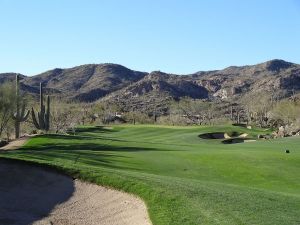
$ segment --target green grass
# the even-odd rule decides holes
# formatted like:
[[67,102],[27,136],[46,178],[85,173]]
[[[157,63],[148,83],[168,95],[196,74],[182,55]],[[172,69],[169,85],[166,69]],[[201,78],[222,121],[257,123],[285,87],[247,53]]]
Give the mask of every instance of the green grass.
[[[289,138],[237,144],[222,144],[220,140],[210,140],[198,138],[199,134],[207,132],[250,132],[250,136],[255,137],[262,131],[229,126],[211,127],[195,127],[135,126],[126,125],[110,127],[87,127],[79,128],[76,136],[46,135],[33,138],[20,150],[0,154],[1,157],[24,160],[55,167],[71,175],[89,181],[123,190],[138,195],[146,202],[153,224],[158,225],[226,224],[231,225],[300,225],[300,138]],[[285,149],[289,149],[292,153],[286,154]]]

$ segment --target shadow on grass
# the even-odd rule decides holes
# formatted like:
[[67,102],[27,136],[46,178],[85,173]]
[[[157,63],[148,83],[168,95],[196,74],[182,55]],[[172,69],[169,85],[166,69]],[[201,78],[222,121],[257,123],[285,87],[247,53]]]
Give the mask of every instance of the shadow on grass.
[[141,143],[153,145],[160,144],[158,145],[177,146],[188,147],[191,145],[189,144],[175,144],[171,142],[167,143],[157,142],[153,141],[153,142],[142,140],[139,141],[135,140],[128,140],[115,138],[104,136],[100,136],[100,134],[102,134],[114,132],[118,132],[118,130],[112,129],[110,129],[104,126],[97,126],[95,127],[89,127],[77,128],[76,131],[75,135],[71,132],[67,133],[70,135],[67,135],[51,134],[51,138],[56,137],[54,138],[61,139],[65,139],[72,140],[70,139],[77,140],[105,140],[122,142],[135,143]]
[[[74,135],[70,135],[52,134],[48,134],[43,136],[44,137],[45,137],[53,139],[55,138],[55,139],[72,140],[103,140],[118,141],[127,142],[126,140],[118,139],[117,138],[103,137],[96,135],[98,136],[82,135],[77,135],[79,134]],[[37,136],[37,137],[41,137],[42,136]]]
[[22,159],[33,161],[53,162],[58,163],[68,164],[75,168],[80,165],[93,166],[98,166],[105,167],[113,169],[133,169],[137,170],[137,168],[128,166],[123,166],[118,164],[118,163],[122,157],[127,158],[123,156],[120,156],[107,153],[92,152],[87,150],[75,151],[56,150],[40,151],[30,150],[22,151],[24,150],[20,150],[10,153],[6,153],[9,155],[13,157],[13,158]]
[[89,142],[84,142],[86,143],[73,143],[75,144],[67,143],[51,143],[37,144],[33,146],[30,145],[22,147],[18,150],[42,151],[63,151],[67,153],[77,151],[89,151],[108,152],[131,152],[152,151],[172,151],[174,150],[169,150],[153,148],[145,147],[137,147],[121,146],[117,146],[101,144],[97,144]]
[[[174,151],[170,150],[148,147],[126,146],[126,141],[118,139],[95,136],[62,135],[54,134],[48,134],[46,135],[33,137],[29,143],[18,150],[4,153],[12,157],[32,160],[37,161],[54,161],[58,163],[68,163],[76,165],[102,166],[117,169],[131,169],[138,170],[138,167],[130,160],[125,160],[135,156],[130,153],[156,151]],[[83,131],[93,131],[106,132],[110,129],[104,129],[97,127],[93,127],[89,128],[79,128]],[[125,142],[123,146],[118,145],[118,146],[108,144],[104,141],[120,141]],[[130,154],[122,154],[124,153],[128,153]]]
[[[10,155],[14,157],[40,161],[63,161],[74,165],[79,164],[83,164],[93,166],[102,166],[115,169],[131,169],[138,170],[138,167],[132,162],[130,163],[126,162],[125,158],[129,158],[132,156],[129,154],[117,154],[123,152],[132,153],[136,152],[157,151],[172,151],[170,150],[163,150],[154,148],[140,147],[115,146],[109,145],[97,144],[88,142],[86,143],[58,143],[48,142],[44,141],[46,142],[42,144],[38,144],[28,145],[23,147],[18,150],[4,153]],[[52,135],[47,136],[50,138]],[[57,135],[53,136],[57,138]]]
[[[118,131],[112,128],[113,127],[100,126],[97,126],[93,127],[87,127],[77,128],[75,129],[75,133],[83,133],[81,132],[86,133],[109,133],[116,132]],[[72,133],[71,131],[70,133]]]

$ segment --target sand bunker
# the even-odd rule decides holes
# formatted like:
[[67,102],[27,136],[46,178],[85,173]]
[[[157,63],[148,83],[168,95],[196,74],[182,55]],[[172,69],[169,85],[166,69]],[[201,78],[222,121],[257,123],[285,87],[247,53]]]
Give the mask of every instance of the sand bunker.
[[205,139],[223,139],[240,138],[244,138],[249,135],[245,133],[233,132],[229,133],[223,132],[215,132],[213,133],[204,133],[199,135],[200,138]]
[[213,133],[208,133],[200,134],[199,137],[203,139],[221,139],[223,144],[234,144],[238,143],[251,142],[256,140],[249,138],[247,138],[248,134],[246,133],[233,132],[229,133],[223,132],[215,132]]
[[0,189],[0,225],[27,225],[31,224],[36,225],[151,225],[147,212],[146,207],[142,200],[129,194],[110,189],[93,184],[87,183],[77,180],[71,178],[42,168],[4,160],[0,160],[0,172],[1,176]]
[[227,139],[222,141],[223,144],[234,144],[241,143],[252,142],[257,141],[253,139],[237,138],[230,138],[232,139]]
[[203,139],[225,139],[226,137],[226,133],[222,132],[216,132],[214,133],[208,133],[200,134],[199,137]]

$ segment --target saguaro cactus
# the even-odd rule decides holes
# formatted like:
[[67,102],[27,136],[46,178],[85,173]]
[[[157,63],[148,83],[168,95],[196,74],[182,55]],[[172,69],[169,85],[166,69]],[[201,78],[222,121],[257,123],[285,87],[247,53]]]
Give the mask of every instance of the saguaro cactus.
[[15,120],[15,137],[18,138],[19,138],[20,134],[20,126],[21,122],[22,122],[26,121],[30,112],[29,109],[27,112],[25,108],[26,107],[24,102],[22,103],[21,110],[20,109],[20,104],[19,87],[19,76],[17,73],[16,78],[16,111],[13,115],[13,119]]
[[47,110],[44,104],[43,90],[42,83],[40,83],[40,112],[37,112],[37,116],[32,106],[32,119],[34,124],[37,129],[42,130],[48,131],[50,127],[50,96],[47,96]]

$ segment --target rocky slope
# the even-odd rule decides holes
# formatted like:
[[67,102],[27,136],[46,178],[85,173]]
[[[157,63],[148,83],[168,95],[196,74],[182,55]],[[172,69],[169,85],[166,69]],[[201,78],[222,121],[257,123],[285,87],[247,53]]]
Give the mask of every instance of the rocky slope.
[[[17,74],[18,73],[0,73],[0,84],[7,82],[11,82],[14,81]],[[22,80],[24,78],[27,77],[21,74],[18,74]]]
[[250,92],[261,92],[273,94],[280,98],[290,96],[294,91],[296,92],[300,90],[300,65],[287,62],[280,60],[272,60],[267,62],[251,66],[233,67],[235,66],[229,67],[223,70],[210,72],[199,72],[193,75],[195,80],[197,80],[198,84],[203,86],[208,89],[211,94],[215,97],[224,98],[222,99],[239,97]]
[[[158,109],[164,111],[168,102],[173,99],[177,100],[183,97],[188,97],[198,99],[225,100],[232,100],[236,101],[252,93],[262,93],[271,95],[277,98],[284,98],[300,92],[300,65],[280,60],[273,60],[259,64],[239,67],[233,66],[221,70],[209,71],[202,71],[187,75],[180,75],[168,74],[157,71],[149,73],[134,71],[120,65],[114,64],[89,64],[67,69],[54,69],[35,76],[30,77],[22,76],[21,87],[25,90],[32,93],[37,93],[39,84],[42,81],[47,91],[53,95],[63,96],[68,99],[90,102],[97,100],[115,102],[121,105],[128,110],[136,108],[140,108],[152,111]],[[11,73],[0,74],[0,83],[14,80],[15,74]]]
[[102,99],[108,101],[117,103],[127,110],[138,108],[149,111],[154,110],[165,111],[169,101],[173,99],[179,99],[183,97],[188,97],[198,99],[209,99],[215,101],[230,101],[239,102],[248,96],[259,95],[268,95],[278,99],[289,97],[300,92],[300,65],[287,62],[280,60],[272,60],[267,62],[255,65],[238,67],[234,66],[222,70],[214,71],[201,71],[193,74],[180,76],[158,72],[153,72],[147,75],[142,79],[120,90],[109,95]]
[[43,82],[46,89],[52,93],[65,96],[67,98],[72,98],[81,101],[94,101],[116,90],[118,90],[126,86],[143,78],[146,74],[146,73],[134,71],[120,65],[112,64],[90,64],[88,65],[84,65],[68,69],[54,69],[38,75],[24,79],[23,84],[30,87],[38,88],[40,82]]

